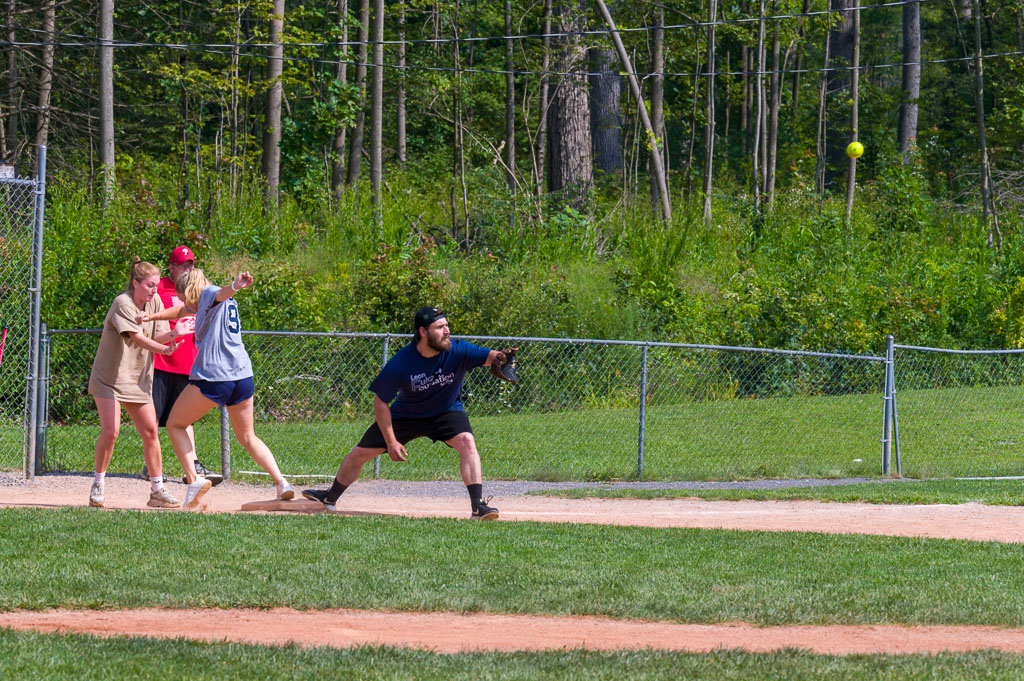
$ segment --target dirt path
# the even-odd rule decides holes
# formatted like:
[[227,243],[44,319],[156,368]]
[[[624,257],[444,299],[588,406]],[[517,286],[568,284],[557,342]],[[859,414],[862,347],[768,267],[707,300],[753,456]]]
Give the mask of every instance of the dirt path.
[[[628,621],[596,617],[553,617],[442,613],[399,613],[348,610],[298,611],[283,608],[271,610],[172,610],[0,612],[0,627],[46,631],[73,631],[101,635],[129,634],[275,644],[294,642],[304,646],[346,647],[369,644],[422,648],[446,653],[468,650],[502,651],[577,648],[608,650],[639,648],[700,652],[729,648],[760,652],[796,647],[823,654],[888,653],[896,654],[993,649],[1024,654],[1024,630],[990,627],[806,626],[757,627],[744,623],[705,625]],[[758,502],[746,501],[567,499],[510,494],[494,498],[504,521],[560,522],[774,531],[796,531],[946,538],[1024,543],[1024,508],[978,505],[895,506],[809,502]],[[346,515],[397,513],[417,517],[468,517],[468,502],[458,484],[361,482],[347,491],[339,508]],[[31,483],[6,475],[0,477],[0,508],[87,506],[90,476],[44,476]],[[269,506],[300,513],[322,512],[321,505],[305,501],[273,502],[270,487],[226,483],[212,490],[204,501],[203,511],[240,513],[243,505]],[[107,509],[145,509],[149,486],[136,478],[114,477],[107,480]],[[170,487],[173,494],[183,496],[184,486],[177,482]]]
[[743,623],[713,625],[628,621],[596,617],[559,617],[442,613],[401,613],[349,610],[302,611],[280,608],[271,610],[160,610],[80,611],[12,612],[0,613],[0,627],[47,632],[76,632],[102,636],[143,634],[152,637],[241,642],[265,645],[297,644],[306,647],[346,648],[362,645],[385,645],[423,649],[439,652],[583,649],[606,651],[643,648],[690,652],[707,652],[725,648],[761,653],[795,647],[815,653],[837,655],[882,653],[891,654],[928,653],[990,649],[1024,654],[1024,629],[958,626],[796,626],[756,627]]
[[[889,505],[803,501],[706,501],[695,499],[657,500],[601,499],[572,499],[520,495],[496,496],[491,503],[501,509],[501,520],[632,525],[637,526],[811,532],[905,536],[1024,543],[1024,507],[992,506],[977,504],[945,505]],[[343,496],[338,510],[347,515],[384,514],[424,517],[468,518],[469,508],[464,489],[445,483],[398,483],[379,481],[357,483]],[[82,475],[42,476],[30,483],[6,477],[0,480],[0,507],[51,507],[86,506],[91,477]],[[243,504],[273,500],[271,488],[226,482],[207,493],[202,510],[209,512],[240,512]],[[107,480],[106,508],[147,510],[148,486],[144,481],[127,477],[112,477]],[[280,506],[284,509],[299,512],[321,512],[321,505],[300,499]],[[185,488],[180,482],[169,485],[170,491],[181,499]]]

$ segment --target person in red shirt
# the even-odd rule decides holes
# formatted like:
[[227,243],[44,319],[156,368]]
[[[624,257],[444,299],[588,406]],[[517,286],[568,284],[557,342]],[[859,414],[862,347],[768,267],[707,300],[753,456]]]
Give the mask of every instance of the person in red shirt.
[[[168,417],[176,400],[189,383],[189,375],[197,354],[197,350],[193,332],[180,337],[184,340],[171,355],[155,357],[152,398],[158,419],[159,426],[166,428]],[[181,274],[194,268],[194,252],[186,246],[179,246],[171,252],[168,265],[169,275],[159,280],[157,292],[166,309],[182,304],[175,292],[175,282]],[[197,458],[192,461],[196,474],[209,479],[214,486],[223,481],[223,476],[207,469]],[[172,330],[177,323],[194,324],[194,316],[168,322]],[[188,426],[187,432],[192,444],[192,452],[196,452],[193,426]],[[183,478],[187,485],[187,478]]]

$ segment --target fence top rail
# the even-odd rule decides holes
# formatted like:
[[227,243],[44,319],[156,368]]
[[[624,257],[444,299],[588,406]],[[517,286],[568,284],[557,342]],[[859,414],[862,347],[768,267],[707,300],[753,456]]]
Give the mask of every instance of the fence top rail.
[[931,347],[894,344],[894,349],[908,350],[948,354],[971,355],[1009,355],[1024,354],[1024,349],[983,350],[966,350],[935,348]]
[[[856,360],[861,361],[884,362],[886,358],[878,356],[748,347],[647,341],[556,338],[542,337],[456,335],[452,338],[479,341],[530,342],[569,344],[618,345],[640,347],[658,347],[731,352],[742,352]],[[279,331],[264,330],[242,330],[243,335],[274,337],[318,337],[322,338],[411,339],[414,334],[408,333],[334,332]],[[102,329],[53,329],[48,331],[48,335],[69,334],[92,334],[101,333]]]
[[33,178],[0,178],[0,186],[6,185],[27,186],[35,187],[37,183],[37,180]]

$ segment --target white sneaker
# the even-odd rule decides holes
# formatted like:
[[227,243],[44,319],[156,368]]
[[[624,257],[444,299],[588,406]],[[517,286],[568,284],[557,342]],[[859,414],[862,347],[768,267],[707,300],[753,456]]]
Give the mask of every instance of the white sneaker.
[[182,508],[185,510],[195,510],[198,506],[200,500],[212,486],[211,481],[203,477],[197,477],[195,481],[187,486],[185,498]]
[[282,480],[281,482],[276,484],[278,499],[283,500],[289,500],[293,499],[295,494],[293,489],[286,480]]
[[100,481],[94,481],[92,484],[89,497],[89,506],[101,508],[104,507],[104,482]]
[[163,487],[158,490],[151,493],[147,506],[155,508],[177,508],[181,506],[181,502],[174,497]]

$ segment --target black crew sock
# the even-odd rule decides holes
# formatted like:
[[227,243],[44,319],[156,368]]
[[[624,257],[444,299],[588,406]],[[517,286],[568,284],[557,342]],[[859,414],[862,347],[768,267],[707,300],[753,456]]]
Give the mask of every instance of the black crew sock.
[[332,482],[331,487],[326,496],[326,501],[331,504],[335,504],[342,494],[347,488],[347,486],[342,484],[335,478]]
[[470,497],[472,510],[476,511],[481,503],[482,491],[482,484],[471,484],[466,486]]

